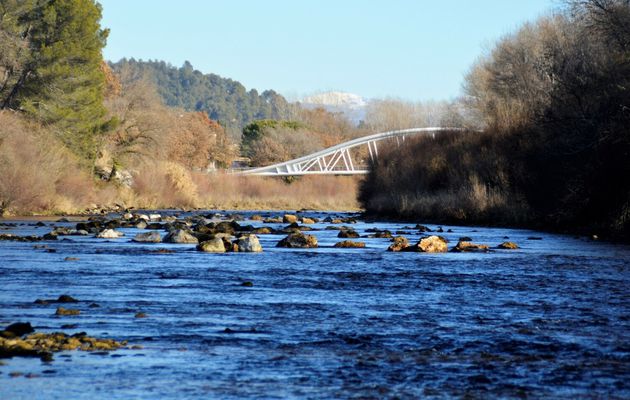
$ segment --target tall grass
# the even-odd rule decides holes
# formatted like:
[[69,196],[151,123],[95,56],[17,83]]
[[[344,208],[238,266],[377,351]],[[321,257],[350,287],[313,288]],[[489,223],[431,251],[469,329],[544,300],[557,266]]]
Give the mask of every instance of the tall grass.
[[301,208],[324,210],[357,210],[359,206],[357,200],[357,191],[359,178],[353,177],[318,176],[306,176],[294,179],[289,183],[282,178],[247,176],[239,176],[223,173],[219,173],[211,175],[195,173],[192,178],[197,184],[200,201],[205,207],[227,209],[303,209]]
[[357,210],[359,206],[356,198],[358,183],[358,177],[309,176],[287,180],[279,178],[234,175],[223,172],[209,173],[193,172],[173,163],[156,162],[141,169],[134,174],[133,203],[137,207],[160,208],[250,209],[299,209],[303,208],[325,210]]

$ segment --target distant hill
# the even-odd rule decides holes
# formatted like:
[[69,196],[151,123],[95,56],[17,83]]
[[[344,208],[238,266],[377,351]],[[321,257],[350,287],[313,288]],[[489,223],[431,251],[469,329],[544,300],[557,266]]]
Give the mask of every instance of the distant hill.
[[239,130],[251,121],[265,119],[289,119],[291,106],[284,97],[272,90],[266,90],[259,94],[255,89],[247,90],[240,82],[213,74],[204,74],[196,69],[187,61],[179,68],[163,61],[139,61],[132,59],[123,59],[115,63],[109,63],[113,70],[118,71],[125,67],[131,68],[134,72],[145,73],[155,82],[159,93],[168,106],[179,107],[189,111],[205,111],[211,119],[219,121],[225,127]]

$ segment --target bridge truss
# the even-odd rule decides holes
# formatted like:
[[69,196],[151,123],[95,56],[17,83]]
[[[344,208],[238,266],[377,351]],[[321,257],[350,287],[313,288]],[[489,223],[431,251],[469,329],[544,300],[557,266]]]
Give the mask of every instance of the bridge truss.
[[369,156],[372,161],[378,157],[378,151],[377,142],[394,138],[399,146],[407,136],[424,134],[433,136],[437,133],[448,131],[458,131],[463,129],[455,128],[429,127],[427,128],[415,128],[390,131],[357,138],[299,158],[263,167],[248,169],[240,171],[236,174],[243,175],[277,176],[322,175],[354,175],[367,174],[368,170],[363,166],[355,166],[350,150],[363,146],[367,146]]

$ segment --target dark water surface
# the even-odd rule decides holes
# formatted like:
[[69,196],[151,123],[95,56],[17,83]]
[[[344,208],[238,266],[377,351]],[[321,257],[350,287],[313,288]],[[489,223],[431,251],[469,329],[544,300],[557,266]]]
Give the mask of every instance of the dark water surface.
[[[308,250],[275,249],[274,245],[285,235],[260,235],[264,253],[208,254],[194,251],[194,245],[136,244],[129,242],[138,229],[122,229],[126,237],[109,241],[90,237],[70,237],[64,241],[32,243],[0,242],[0,327],[16,321],[29,321],[40,331],[86,332],[91,336],[112,338],[143,346],[99,355],[75,351],[55,354],[54,362],[15,358],[0,366],[0,399],[67,398],[93,399],[216,398],[414,398],[427,397],[630,398],[630,247],[532,231],[444,226],[454,232],[442,234],[454,245],[460,236],[471,236],[475,242],[495,246],[508,237],[523,248],[515,251],[499,250],[483,254],[447,254],[387,253],[388,239],[364,239],[367,249],[333,249],[338,231],[316,230],[321,248]],[[80,300],[81,316],[54,317],[56,305],[34,305],[37,298],[54,298],[67,293]],[[71,226],[75,224],[49,223],[43,228],[23,224],[0,233],[45,234],[54,226]],[[362,234],[374,227],[400,230],[405,223],[359,223],[353,226]],[[176,252],[162,255],[153,251],[166,248]],[[44,243],[57,252],[33,248]],[[17,371],[34,377],[9,377]],[[148,318],[133,318],[138,311],[148,314]],[[421,236],[413,229],[410,240]],[[526,240],[537,235],[543,240]],[[253,287],[241,286],[249,280]]]

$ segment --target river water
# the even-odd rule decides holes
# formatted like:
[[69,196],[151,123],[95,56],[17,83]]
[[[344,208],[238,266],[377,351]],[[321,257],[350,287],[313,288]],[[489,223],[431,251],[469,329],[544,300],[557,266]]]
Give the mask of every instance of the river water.
[[[211,254],[194,251],[194,245],[140,244],[129,242],[138,229],[122,229],[126,238],[108,240],[73,236],[65,240],[33,243],[0,241],[0,327],[19,321],[30,321],[38,331],[86,332],[91,336],[127,340],[143,349],[123,349],[109,353],[57,352],[53,361],[47,364],[38,359],[12,358],[0,365],[0,399],[21,399],[290,398],[410,398],[429,397],[630,398],[630,247],[566,236],[524,230],[443,226],[452,247],[460,236],[469,236],[476,242],[495,246],[508,238],[521,246],[521,250],[497,250],[486,253],[458,253],[436,254],[386,252],[388,239],[365,238],[366,249],[333,249],[338,231],[324,229],[328,223],[313,224],[321,247],[317,249],[281,249],[273,246],[285,235],[260,235],[264,253]],[[79,299],[79,316],[54,316],[56,305],[33,304],[37,298],[56,298],[63,293]],[[369,228],[404,230],[413,243],[421,236],[412,223],[360,222],[352,226],[363,236]],[[4,228],[0,233],[45,234],[54,226],[74,226],[74,223],[49,222],[41,228],[28,221]],[[321,218],[339,213],[304,213]],[[147,313],[147,318],[133,318],[137,312]],[[156,249],[170,249],[174,253],[158,253]],[[240,223],[263,226],[255,220]]]

